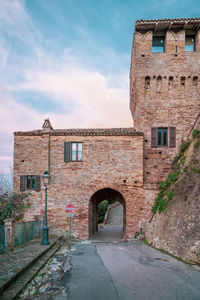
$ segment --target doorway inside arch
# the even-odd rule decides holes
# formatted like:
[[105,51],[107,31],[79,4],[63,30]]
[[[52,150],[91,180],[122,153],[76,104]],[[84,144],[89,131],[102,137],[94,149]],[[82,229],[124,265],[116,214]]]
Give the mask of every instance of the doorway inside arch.
[[[93,194],[90,200],[89,211],[89,239],[97,241],[109,241],[118,240],[122,240],[125,232],[126,224],[126,209],[125,202],[124,198],[121,193],[114,189],[109,188],[105,188],[99,190]],[[106,214],[104,218],[102,218],[102,213],[101,211],[103,206],[107,206]]]

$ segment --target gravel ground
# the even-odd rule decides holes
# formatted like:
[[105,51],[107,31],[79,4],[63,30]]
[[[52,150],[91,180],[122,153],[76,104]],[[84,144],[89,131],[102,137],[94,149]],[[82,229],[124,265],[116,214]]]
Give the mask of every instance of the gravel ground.
[[67,261],[66,257],[69,250],[69,248],[67,245],[63,245],[36,275],[32,280],[23,290],[18,297],[18,299],[42,299],[44,300],[53,298],[51,296],[58,294],[63,296],[63,298],[67,297],[67,290],[61,284],[60,280],[64,273],[71,268]]

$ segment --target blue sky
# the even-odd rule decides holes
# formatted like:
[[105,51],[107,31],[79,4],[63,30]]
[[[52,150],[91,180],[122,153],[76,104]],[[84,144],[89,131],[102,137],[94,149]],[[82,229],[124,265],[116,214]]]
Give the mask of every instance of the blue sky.
[[172,0],[146,0],[140,1],[128,0],[11,0],[0,0],[0,95],[1,99],[0,112],[0,172],[8,173],[12,165],[13,147],[13,131],[23,131],[41,128],[44,118],[49,117],[54,128],[120,127],[133,126],[129,109],[129,73],[131,49],[135,20],[140,19],[194,17],[200,17],[200,9],[199,0],[182,1]]

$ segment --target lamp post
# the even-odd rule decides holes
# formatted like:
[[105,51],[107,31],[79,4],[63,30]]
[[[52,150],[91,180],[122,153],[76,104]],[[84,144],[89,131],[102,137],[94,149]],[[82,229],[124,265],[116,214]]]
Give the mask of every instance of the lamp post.
[[42,240],[41,245],[49,245],[50,243],[48,238],[49,228],[47,225],[47,191],[50,180],[50,176],[48,172],[49,171],[45,171],[43,175],[42,176],[43,183],[45,187],[45,217],[43,226],[42,231]]

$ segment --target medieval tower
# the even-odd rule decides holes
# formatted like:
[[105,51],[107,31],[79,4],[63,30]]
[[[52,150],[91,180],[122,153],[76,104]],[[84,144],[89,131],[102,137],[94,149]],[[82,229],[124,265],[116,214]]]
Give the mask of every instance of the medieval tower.
[[200,111],[200,18],[189,19],[141,20],[136,22],[133,44],[130,73],[130,107],[133,119],[134,129],[144,132],[144,187],[151,188],[165,178],[170,169],[171,163],[183,139],[186,139]]

